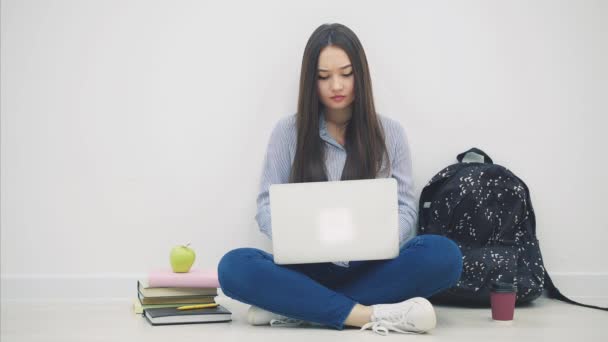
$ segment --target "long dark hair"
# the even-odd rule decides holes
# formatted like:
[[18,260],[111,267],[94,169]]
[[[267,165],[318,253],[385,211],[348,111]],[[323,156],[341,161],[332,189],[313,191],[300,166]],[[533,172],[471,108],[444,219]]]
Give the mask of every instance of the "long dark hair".
[[293,183],[328,181],[324,161],[324,144],[319,135],[319,114],[322,107],[317,89],[318,63],[320,52],[327,46],[335,46],[344,50],[350,59],[354,75],[354,100],[352,104],[352,116],[345,132],[345,148],[347,152],[347,158],[340,180],[367,179],[375,179],[382,166],[384,156],[390,168],[389,158],[384,138],[384,133],[376,112],[373,99],[371,80],[366,55],[360,42],[354,32],[344,25],[335,23],[322,25],[315,30],[309,39],[304,51],[300,79],[297,118],[297,146],[289,181]]

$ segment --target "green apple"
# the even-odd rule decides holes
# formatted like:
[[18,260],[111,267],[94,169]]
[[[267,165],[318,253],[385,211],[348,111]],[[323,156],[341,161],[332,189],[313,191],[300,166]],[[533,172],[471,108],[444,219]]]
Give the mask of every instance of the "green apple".
[[179,246],[175,246],[171,251],[170,256],[170,262],[174,273],[188,273],[195,260],[195,253],[193,249],[189,248],[189,242],[188,244]]

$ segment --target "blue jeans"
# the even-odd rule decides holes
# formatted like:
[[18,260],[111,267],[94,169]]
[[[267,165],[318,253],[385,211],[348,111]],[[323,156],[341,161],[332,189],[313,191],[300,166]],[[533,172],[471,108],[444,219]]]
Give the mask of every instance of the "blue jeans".
[[393,259],[368,261],[352,261],[349,268],[338,266],[332,263],[320,263],[285,265],[275,265],[272,255],[261,250],[253,248],[241,248],[233,250],[224,255],[218,266],[218,276],[222,291],[230,298],[285,316],[326,325],[340,330],[344,328],[344,322],[356,304],[368,305],[399,302],[414,297],[427,297],[453,286],[459,279],[462,269],[462,255],[456,244],[448,238],[436,235],[419,235],[410,240],[401,248],[399,256]]

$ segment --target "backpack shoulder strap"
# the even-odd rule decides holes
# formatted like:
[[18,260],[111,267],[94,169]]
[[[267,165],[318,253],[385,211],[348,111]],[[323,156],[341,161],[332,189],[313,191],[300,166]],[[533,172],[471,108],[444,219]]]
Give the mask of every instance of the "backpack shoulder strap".
[[572,304],[590,308],[608,311],[608,307],[602,307],[591,305],[581,303],[573,300],[565,296],[556,288],[549,275],[548,272],[545,272],[545,288],[547,289],[549,298],[551,298],[566,302]]

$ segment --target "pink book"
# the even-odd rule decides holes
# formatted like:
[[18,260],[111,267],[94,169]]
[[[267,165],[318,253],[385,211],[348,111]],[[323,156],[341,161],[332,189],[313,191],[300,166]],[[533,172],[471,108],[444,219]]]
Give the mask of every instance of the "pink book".
[[199,288],[218,288],[220,287],[216,270],[207,270],[193,269],[186,273],[176,273],[169,269],[152,270],[148,275],[148,285],[151,287],[176,287]]

